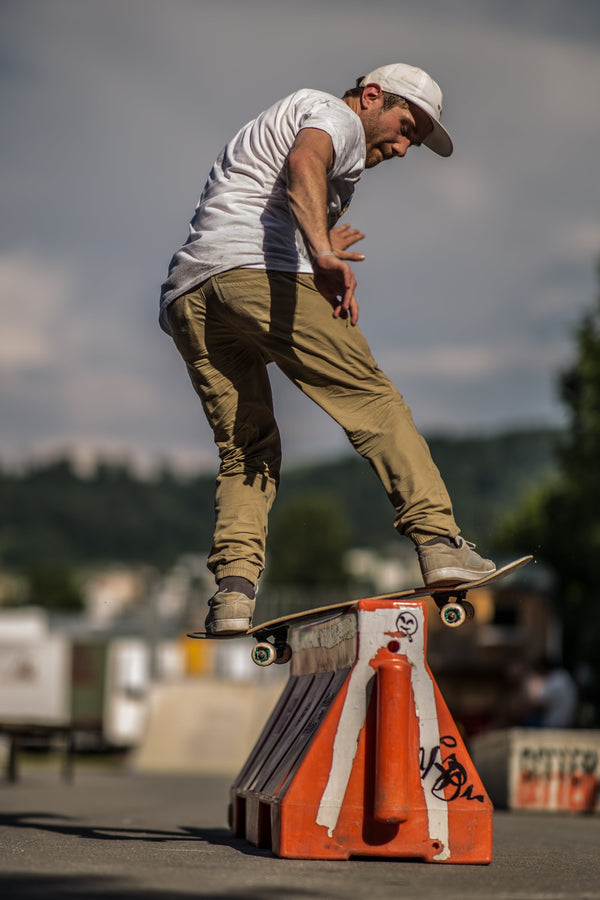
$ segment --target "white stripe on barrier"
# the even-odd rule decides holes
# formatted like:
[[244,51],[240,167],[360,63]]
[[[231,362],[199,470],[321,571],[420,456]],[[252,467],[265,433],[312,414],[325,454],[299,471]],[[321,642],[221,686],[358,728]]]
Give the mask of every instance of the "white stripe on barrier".
[[[416,605],[392,608],[379,608],[371,611],[359,610],[359,628],[358,657],[352,671],[334,742],[331,768],[328,781],[322,796],[316,820],[317,824],[327,828],[328,836],[332,836],[338,820],[357,750],[359,736],[366,719],[369,683],[374,673],[370,664],[381,647],[386,645],[390,635],[399,632],[398,619],[403,613],[407,614],[406,623],[411,623],[400,643],[400,653],[406,656],[412,667],[412,687],[419,724],[420,745],[426,759],[440,743],[440,739],[433,683],[425,666],[424,643],[425,618],[422,606]],[[447,804],[434,795],[435,782],[439,772],[432,766],[423,779],[423,788],[428,817],[429,835],[432,841],[440,842],[443,849],[434,858],[439,861],[450,858]]]

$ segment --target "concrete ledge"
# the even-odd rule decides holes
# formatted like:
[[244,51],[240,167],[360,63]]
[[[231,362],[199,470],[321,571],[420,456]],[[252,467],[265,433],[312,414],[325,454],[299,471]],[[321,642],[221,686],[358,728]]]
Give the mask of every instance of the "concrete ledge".
[[238,682],[206,678],[154,686],[151,692],[147,725],[141,742],[131,758],[132,769],[142,772],[235,775],[245,761],[285,684],[285,678],[270,678],[258,683]]

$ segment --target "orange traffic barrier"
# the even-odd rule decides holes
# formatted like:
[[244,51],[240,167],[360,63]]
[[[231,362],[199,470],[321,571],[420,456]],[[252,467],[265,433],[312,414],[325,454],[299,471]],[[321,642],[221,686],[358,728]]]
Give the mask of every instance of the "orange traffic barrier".
[[279,701],[231,789],[233,832],[260,847],[271,848],[277,855],[290,858],[346,859],[353,855],[414,858],[441,863],[490,863],[492,854],[492,806],[426,662],[426,602],[360,600],[351,609],[323,621],[295,626],[288,635],[293,652],[290,677]]

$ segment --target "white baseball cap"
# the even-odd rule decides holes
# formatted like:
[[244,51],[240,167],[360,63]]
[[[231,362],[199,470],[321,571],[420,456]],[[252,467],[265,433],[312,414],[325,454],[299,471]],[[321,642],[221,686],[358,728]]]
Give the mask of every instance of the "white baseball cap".
[[448,133],[440,123],[443,96],[439,85],[422,69],[405,64],[398,63],[377,68],[361,79],[358,86],[363,87],[369,84],[378,84],[383,91],[398,95],[413,103],[428,115],[433,125],[433,130],[422,143],[442,157],[449,157],[453,151],[453,143]]

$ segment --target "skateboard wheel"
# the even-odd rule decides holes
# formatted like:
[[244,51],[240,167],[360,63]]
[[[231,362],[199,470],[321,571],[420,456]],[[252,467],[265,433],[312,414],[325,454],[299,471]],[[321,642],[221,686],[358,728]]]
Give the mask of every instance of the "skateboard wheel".
[[292,647],[287,643],[282,646],[276,648],[276,652],[277,656],[275,663],[281,665],[285,664],[291,660],[292,654]]
[[440,617],[444,625],[451,627],[459,627],[467,620],[467,612],[461,603],[446,603],[440,610]]
[[260,642],[253,647],[251,656],[254,663],[260,666],[268,666],[275,662],[277,658],[277,652],[275,646],[267,642]]
[[473,604],[466,600],[462,601],[462,605],[465,611],[467,621],[472,621],[475,616],[475,608]]

